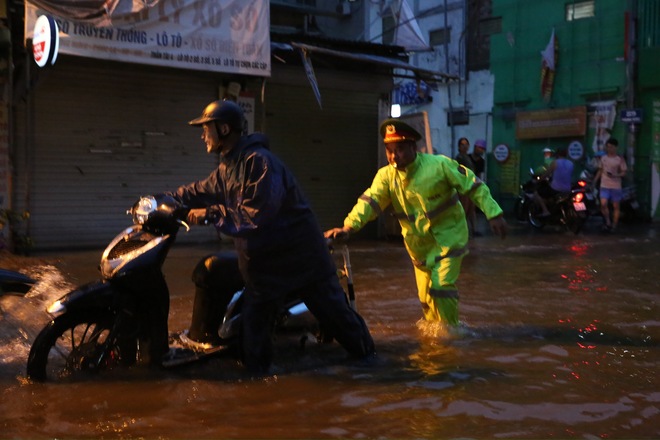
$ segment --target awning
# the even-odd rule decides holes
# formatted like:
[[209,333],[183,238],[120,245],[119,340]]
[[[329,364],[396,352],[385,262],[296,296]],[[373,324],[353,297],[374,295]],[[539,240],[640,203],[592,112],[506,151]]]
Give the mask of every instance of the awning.
[[147,8],[153,8],[161,0],[152,0],[148,1],[138,0],[26,0],[30,3],[37,7],[54,15],[72,20],[91,23],[99,27],[103,26],[106,27],[112,26],[112,22],[119,19],[124,20],[129,16],[136,14]]
[[345,59],[368,64],[374,64],[395,69],[391,76],[397,77],[421,79],[429,83],[444,83],[459,80],[459,77],[436,71],[416,67],[405,61],[394,58],[386,57],[378,55],[343,51],[295,42],[290,43],[271,43],[273,49],[286,50],[290,50],[297,49],[304,53],[308,54],[312,53]]

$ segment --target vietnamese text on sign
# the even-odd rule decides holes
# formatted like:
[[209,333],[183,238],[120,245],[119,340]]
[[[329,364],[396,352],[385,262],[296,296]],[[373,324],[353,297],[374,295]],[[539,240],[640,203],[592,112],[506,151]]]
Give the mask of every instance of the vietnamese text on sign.
[[[61,17],[54,17],[60,29],[60,52],[73,55],[127,62],[261,76],[271,76],[269,2],[264,0],[161,0],[155,6],[113,21],[111,27],[97,27],[90,23],[78,22]],[[44,13],[28,1],[26,5],[26,29],[30,29],[39,14]],[[29,32],[25,38],[32,38]]]

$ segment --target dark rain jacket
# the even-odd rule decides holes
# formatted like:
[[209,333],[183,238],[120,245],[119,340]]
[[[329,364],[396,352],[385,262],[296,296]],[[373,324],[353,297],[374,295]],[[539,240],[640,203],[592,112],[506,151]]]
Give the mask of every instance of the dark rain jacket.
[[268,148],[268,139],[263,134],[255,133],[241,138],[238,145],[221,158],[219,166],[206,179],[183,186],[170,195],[191,208],[207,208],[207,216],[221,233],[233,237],[239,260],[240,269],[248,287],[263,295],[280,295],[324,279],[336,273],[336,269],[317,221],[291,172]]

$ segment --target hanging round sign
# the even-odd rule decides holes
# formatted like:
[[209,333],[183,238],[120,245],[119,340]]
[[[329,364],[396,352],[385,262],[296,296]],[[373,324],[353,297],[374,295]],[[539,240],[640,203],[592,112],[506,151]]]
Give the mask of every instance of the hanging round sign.
[[584,149],[582,143],[578,141],[574,141],[569,144],[568,149],[568,154],[569,158],[575,161],[576,161],[582,158],[584,154]]
[[494,147],[492,154],[493,154],[494,159],[500,163],[503,163],[507,161],[510,153],[509,148],[506,144],[500,144]]
[[49,16],[43,15],[36,20],[33,32],[33,37],[32,41],[33,49],[33,56],[36,63],[39,67],[43,67],[49,64],[54,64],[56,60],[59,48],[59,32],[57,24],[53,18]]

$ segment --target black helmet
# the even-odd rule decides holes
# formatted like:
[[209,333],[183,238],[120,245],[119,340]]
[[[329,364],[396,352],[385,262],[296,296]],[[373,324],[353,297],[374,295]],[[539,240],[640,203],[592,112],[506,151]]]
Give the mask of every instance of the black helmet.
[[202,115],[195,119],[189,121],[189,125],[196,126],[200,126],[205,123],[212,121],[216,121],[227,124],[235,130],[242,131],[244,118],[242,108],[233,101],[224,100],[222,101],[218,100],[211,103],[206,106],[202,113]]

